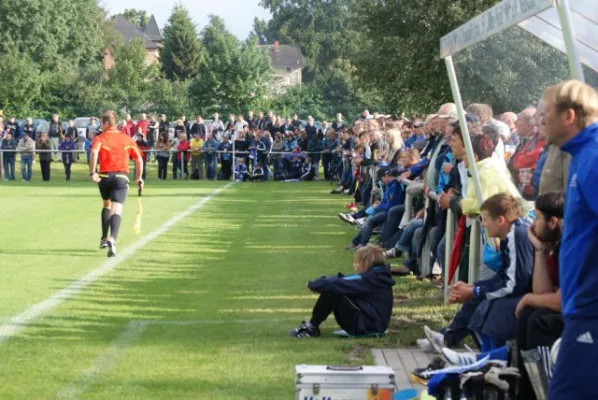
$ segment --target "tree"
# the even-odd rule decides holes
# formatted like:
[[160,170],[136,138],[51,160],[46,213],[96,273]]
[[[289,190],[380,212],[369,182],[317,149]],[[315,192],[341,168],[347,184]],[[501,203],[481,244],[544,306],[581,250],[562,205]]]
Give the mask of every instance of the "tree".
[[186,80],[195,76],[199,70],[202,57],[201,43],[197,34],[196,27],[192,21],[188,12],[182,5],[176,5],[164,30],[164,46],[161,52],[161,56],[162,70],[167,78],[171,80]]
[[139,28],[146,26],[149,21],[149,16],[146,10],[129,9],[125,9],[125,12],[119,14],[128,20],[133,24]]
[[205,52],[205,56],[198,75],[194,78],[190,91],[191,97],[197,107],[202,108],[228,109],[241,110],[264,98],[267,93],[272,77],[269,57],[263,49],[257,48],[257,43],[251,41],[244,43],[240,42],[234,35],[227,31],[221,18],[211,15],[209,24],[201,33],[202,44]]
[[358,68],[357,72],[363,83],[380,88],[390,108],[411,111],[427,111],[437,108],[440,103],[453,101],[444,62],[439,58],[439,48],[440,38],[467,21],[496,3],[499,0],[456,0],[449,2],[433,0],[385,0],[358,0],[356,4],[356,13],[359,17],[367,37],[376,46],[370,46],[359,54],[358,62],[368,68]]
[[41,83],[39,79],[39,72],[30,59],[25,55],[16,52],[14,53],[2,53],[0,56],[0,74],[3,78],[0,93],[0,108],[9,113],[20,111],[29,110],[34,101],[40,96],[41,90]]
[[111,99],[119,108],[138,112],[147,108],[150,97],[149,95],[152,82],[156,77],[158,72],[156,66],[146,66],[146,52],[144,42],[140,40],[135,40],[116,49],[114,56],[116,61],[113,69],[108,73],[108,86]]

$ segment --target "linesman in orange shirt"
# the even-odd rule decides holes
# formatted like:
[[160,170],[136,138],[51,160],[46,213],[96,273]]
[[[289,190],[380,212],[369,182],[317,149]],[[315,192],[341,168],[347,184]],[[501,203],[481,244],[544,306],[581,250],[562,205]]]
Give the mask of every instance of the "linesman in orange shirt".
[[[100,248],[108,248],[108,257],[114,257],[116,253],[116,242],[120,226],[122,209],[128,193],[129,183],[129,158],[133,159],[136,166],[136,174],[135,178],[139,191],[143,188],[144,182],[142,178],[143,168],[143,162],[141,153],[136,143],[128,136],[123,134],[118,130],[116,114],[112,111],[107,111],[101,116],[102,129],[103,133],[95,137],[91,149],[89,168],[91,180],[97,183],[103,202],[101,217],[102,234]],[[95,171],[99,162],[99,174]]]

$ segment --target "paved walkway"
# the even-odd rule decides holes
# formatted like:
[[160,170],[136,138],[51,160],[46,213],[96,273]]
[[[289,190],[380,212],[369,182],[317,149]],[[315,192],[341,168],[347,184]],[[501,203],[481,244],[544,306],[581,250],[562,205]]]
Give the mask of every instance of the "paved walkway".
[[419,391],[425,389],[425,386],[411,383],[410,374],[413,369],[427,366],[431,360],[428,354],[417,348],[405,348],[403,349],[373,349],[372,351],[376,365],[389,366],[394,370],[396,379],[396,385],[398,390],[413,388]]

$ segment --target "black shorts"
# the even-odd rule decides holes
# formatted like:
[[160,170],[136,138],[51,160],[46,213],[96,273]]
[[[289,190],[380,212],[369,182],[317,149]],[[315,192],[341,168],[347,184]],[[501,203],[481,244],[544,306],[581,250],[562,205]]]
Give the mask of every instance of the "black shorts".
[[117,203],[124,204],[128,193],[129,184],[128,176],[124,173],[109,173],[107,174],[99,174],[101,180],[98,185],[101,196],[103,200],[109,200]]

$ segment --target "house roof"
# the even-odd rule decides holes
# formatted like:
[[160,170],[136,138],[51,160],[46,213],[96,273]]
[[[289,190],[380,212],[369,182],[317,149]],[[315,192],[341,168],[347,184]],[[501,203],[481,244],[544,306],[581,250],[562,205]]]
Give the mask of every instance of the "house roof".
[[305,66],[304,60],[301,51],[298,47],[287,45],[279,45],[277,50],[275,45],[262,45],[258,47],[267,49],[271,62],[271,67],[298,68],[304,68]]
[[132,23],[122,16],[119,15],[114,18],[113,23],[113,28],[117,31],[123,36],[124,40],[128,43],[136,39],[140,39],[144,42],[146,49],[154,49],[158,48],[158,44],[153,41]]
[[160,42],[164,40],[157,23],[155,18],[152,14],[146,26],[141,28],[141,31],[153,41],[156,42],[156,41]]

